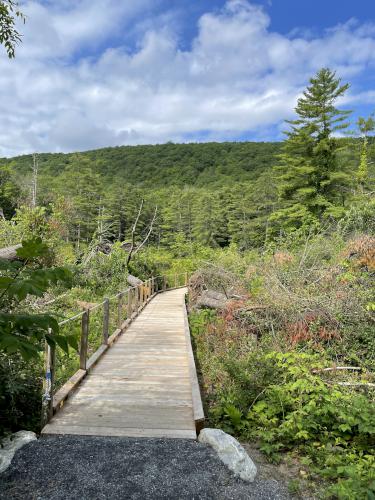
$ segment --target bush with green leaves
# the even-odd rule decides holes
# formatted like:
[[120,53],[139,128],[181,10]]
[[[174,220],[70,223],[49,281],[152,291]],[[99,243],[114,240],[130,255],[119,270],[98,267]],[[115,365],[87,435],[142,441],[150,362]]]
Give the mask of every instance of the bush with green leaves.
[[327,494],[349,500],[372,498],[375,493],[375,425],[374,394],[354,391],[325,379],[322,369],[327,366],[328,360],[321,356],[295,352],[270,352],[254,351],[244,360],[229,359],[225,364],[230,380],[218,404],[212,413],[219,425],[230,432],[260,443],[260,449],[274,461],[278,461],[283,453],[290,451],[298,451],[304,464],[308,465],[311,472],[334,482]]
[[77,339],[73,336],[65,336],[59,335],[59,328],[57,320],[51,314],[31,314],[22,308],[22,303],[28,296],[41,297],[51,286],[62,282],[67,283],[70,279],[70,271],[63,267],[50,268],[41,268],[39,263],[48,253],[48,246],[39,238],[34,238],[23,242],[21,247],[17,249],[17,256],[19,260],[11,261],[0,259],[0,350],[8,354],[20,353],[25,360],[37,357],[39,352],[43,347],[43,340],[52,345],[58,345],[67,352],[70,346],[77,350]]
[[42,297],[49,288],[58,284],[68,285],[71,277],[69,271],[64,268],[45,268],[42,264],[48,256],[49,249],[39,237],[22,242],[22,246],[17,251],[17,261],[0,260],[0,428],[0,436],[15,431],[20,428],[38,430],[40,423],[40,419],[43,361],[43,353],[45,342],[53,346],[57,346],[65,352],[69,352],[69,347],[78,349],[76,335],[61,335],[56,318],[50,314],[33,314],[29,312],[29,303],[25,300],[34,297]]
[[10,355],[0,351],[0,444],[2,436],[12,433],[20,429],[36,431],[40,430],[41,418],[42,385],[43,377],[43,361],[41,357],[38,360],[34,358],[32,362],[26,362],[18,352]]

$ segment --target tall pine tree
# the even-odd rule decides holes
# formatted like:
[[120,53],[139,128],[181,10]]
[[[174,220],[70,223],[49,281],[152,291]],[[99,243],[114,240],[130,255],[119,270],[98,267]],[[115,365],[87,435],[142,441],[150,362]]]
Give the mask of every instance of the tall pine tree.
[[347,118],[351,111],[338,110],[335,104],[338,98],[342,97],[349,87],[348,83],[343,85],[340,79],[336,77],[336,73],[327,68],[323,68],[310,80],[310,84],[299,99],[295,110],[298,116],[295,120],[288,121],[290,128],[286,133],[287,138],[283,146],[279,164],[275,169],[276,179],[280,204],[278,210],[271,216],[270,220],[276,228],[292,229],[319,222],[323,216],[340,216],[343,211],[342,186],[350,181],[350,177],[345,171],[341,170],[338,162],[337,153],[339,149],[339,143],[333,135],[348,126]]
[[369,179],[369,172],[368,149],[368,138],[369,134],[375,130],[375,124],[374,115],[370,115],[368,118],[360,117],[358,118],[357,125],[359,131],[361,135],[362,140],[360,160],[359,167],[357,173],[357,178],[360,189],[363,190],[368,183]]

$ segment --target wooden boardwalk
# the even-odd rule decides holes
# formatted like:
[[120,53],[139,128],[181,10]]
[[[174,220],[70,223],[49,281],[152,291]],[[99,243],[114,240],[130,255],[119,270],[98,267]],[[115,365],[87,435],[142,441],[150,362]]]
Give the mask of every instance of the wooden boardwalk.
[[196,423],[203,418],[203,413],[192,351],[184,301],[186,289],[182,288],[157,294],[119,338],[115,344],[106,351],[61,409],[43,429],[42,434],[66,434],[110,436],[196,438]]

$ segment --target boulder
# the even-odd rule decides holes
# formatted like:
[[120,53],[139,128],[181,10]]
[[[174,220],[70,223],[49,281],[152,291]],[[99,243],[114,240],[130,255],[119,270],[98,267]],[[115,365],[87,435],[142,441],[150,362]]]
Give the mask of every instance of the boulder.
[[17,250],[23,245],[19,244],[16,244],[18,245],[15,245],[3,248],[0,249],[0,258],[13,261],[11,260],[17,260],[18,256],[17,255]]
[[256,466],[244,449],[236,439],[219,429],[205,428],[200,433],[198,438],[199,442],[210,445],[217,453],[219,457],[226,466],[237,476],[246,481],[253,482],[258,471],[257,470]]
[[212,290],[204,290],[198,297],[196,301],[196,308],[203,308],[220,309],[224,308],[226,304],[228,299],[223,293]]
[[36,434],[30,431],[18,431],[10,437],[5,438],[1,443],[0,450],[0,473],[4,472],[10,465],[16,451],[26,444],[37,439]]
[[132,287],[136,287],[143,284],[142,280],[137,277],[133,276],[134,275],[129,274],[127,278],[127,280],[128,284],[132,286]]

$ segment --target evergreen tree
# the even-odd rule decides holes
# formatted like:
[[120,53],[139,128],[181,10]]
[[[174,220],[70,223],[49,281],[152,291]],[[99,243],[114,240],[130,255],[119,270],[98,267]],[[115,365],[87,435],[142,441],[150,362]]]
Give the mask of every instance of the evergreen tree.
[[99,175],[94,170],[92,162],[86,156],[78,154],[72,157],[72,161],[65,169],[61,181],[63,184],[60,189],[71,202],[72,207],[74,208],[70,222],[72,238],[76,243],[77,251],[80,247],[80,241],[89,241],[97,228],[98,217],[100,213],[99,210],[102,206],[102,188]]
[[375,130],[375,121],[372,115],[367,118],[368,119],[361,117],[358,119],[357,124],[359,131],[362,137],[362,143],[361,150],[359,167],[357,173],[357,178],[360,189],[364,188],[368,182],[369,175],[368,154],[368,135]]
[[222,234],[225,223],[223,219],[220,205],[218,197],[214,192],[206,191],[202,191],[196,202],[194,209],[194,228],[193,232],[195,241],[206,246],[216,247],[220,246],[221,240],[220,235]]
[[286,133],[287,138],[283,146],[282,152],[279,157],[280,161],[275,170],[280,203],[280,208],[271,216],[270,220],[283,228],[294,228],[320,221],[323,216],[331,215],[336,216],[342,214],[342,186],[350,182],[350,176],[344,171],[339,169],[337,154],[339,147],[339,142],[333,134],[348,127],[347,118],[350,112],[337,109],[335,105],[336,100],[343,95],[350,86],[346,84],[342,85],[340,80],[333,71],[327,68],[323,68],[310,80],[310,84],[299,99],[295,110],[298,116],[295,120],[288,121],[290,128]]
[[275,189],[272,179],[269,175],[262,175],[253,183],[248,183],[237,186],[236,191],[237,196],[235,202],[234,209],[230,215],[228,228],[232,241],[237,244],[240,250],[245,250],[256,247],[263,247],[267,241],[268,231],[268,220],[270,215],[277,200]]
[[15,180],[14,175],[12,168],[8,165],[0,167],[0,216],[4,217],[9,218],[14,215],[21,193],[21,190]]

